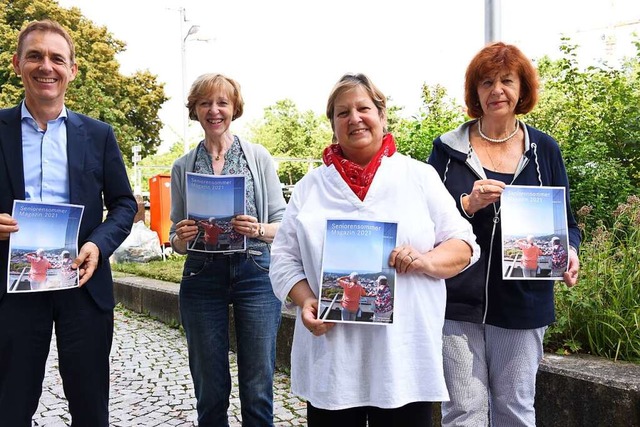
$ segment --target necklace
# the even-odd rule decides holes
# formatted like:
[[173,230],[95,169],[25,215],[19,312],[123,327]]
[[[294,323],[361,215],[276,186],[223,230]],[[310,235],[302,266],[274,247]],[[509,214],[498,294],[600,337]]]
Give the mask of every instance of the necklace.
[[504,157],[500,156],[500,160],[497,166],[496,165],[493,160],[493,159],[486,146],[485,144],[485,151],[487,154],[493,167],[493,171],[495,172],[499,172],[499,169],[502,164],[503,160],[503,158]]
[[220,160],[221,156],[224,157],[224,156],[228,150],[223,150],[225,151],[221,151],[214,155],[213,151],[212,153],[211,153],[214,160],[216,161]]
[[498,143],[503,143],[511,139],[515,136],[519,129],[519,124],[518,120],[516,120],[515,127],[512,133],[507,136],[507,137],[500,139],[494,139],[487,136],[483,133],[482,128],[482,121],[481,118],[478,122],[478,131],[481,137],[486,140],[490,142],[500,144]]

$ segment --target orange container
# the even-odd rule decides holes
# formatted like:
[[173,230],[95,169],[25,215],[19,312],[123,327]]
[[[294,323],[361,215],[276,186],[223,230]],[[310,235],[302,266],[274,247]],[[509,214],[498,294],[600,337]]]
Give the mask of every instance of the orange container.
[[149,179],[150,222],[150,228],[157,233],[162,245],[168,245],[169,241],[169,234],[171,225],[170,214],[171,205],[170,196],[171,191],[170,186],[170,175],[158,174]]

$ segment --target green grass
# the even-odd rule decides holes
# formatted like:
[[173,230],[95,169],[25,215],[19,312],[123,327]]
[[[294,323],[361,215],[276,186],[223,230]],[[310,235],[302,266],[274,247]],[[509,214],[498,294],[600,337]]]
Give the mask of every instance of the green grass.
[[185,257],[178,255],[172,255],[165,261],[160,260],[156,261],[152,261],[145,263],[136,263],[132,262],[126,263],[115,263],[111,265],[114,271],[132,275],[152,278],[154,279],[167,281],[175,283],[180,283],[182,275],[183,266]]

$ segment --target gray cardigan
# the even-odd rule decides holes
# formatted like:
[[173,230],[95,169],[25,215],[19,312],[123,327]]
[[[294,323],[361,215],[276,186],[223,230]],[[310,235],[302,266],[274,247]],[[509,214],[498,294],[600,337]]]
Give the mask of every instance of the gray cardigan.
[[[239,139],[240,145],[245,156],[254,181],[256,206],[258,217],[258,222],[265,223],[276,223],[281,222],[286,206],[282,191],[281,185],[277,176],[273,159],[265,147]],[[185,194],[186,190],[185,181],[187,172],[194,172],[197,147],[175,161],[172,167],[171,178],[171,207],[170,218],[172,222],[169,239],[171,243],[175,235],[176,224],[187,217]]]

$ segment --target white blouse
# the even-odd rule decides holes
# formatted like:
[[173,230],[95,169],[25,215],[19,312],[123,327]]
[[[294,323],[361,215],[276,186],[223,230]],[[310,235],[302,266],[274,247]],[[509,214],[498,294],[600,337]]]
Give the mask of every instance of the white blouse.
[[[385,408],[396,408],[412,402],[448,400],[442,365],[442,332],[446,300],[445,281],[421,273],[397,274],[395,290],[394,321],[392,325],[338,324],[325,335],[316,338],[303,326],[298,308],[291,358],[292,392],[311,402],[315,407],[334,410],[367,405]],[[315,293],[319,292],[326,218],[338,218],[398,222],[397,246],[407,244],[424,253],[448,239],[463,239],[473,248],[470,265],[479,258],[479,250],[470,223],[461,217],[452,198],[431,166],[397,153],[390,157],[384,157],[364,201],[360,200],[347,185],[333,166],[322,166],[309,173],[296,186],[271,249],[270,276],[276,296],[284,301],[294,285],[305,277]]]

